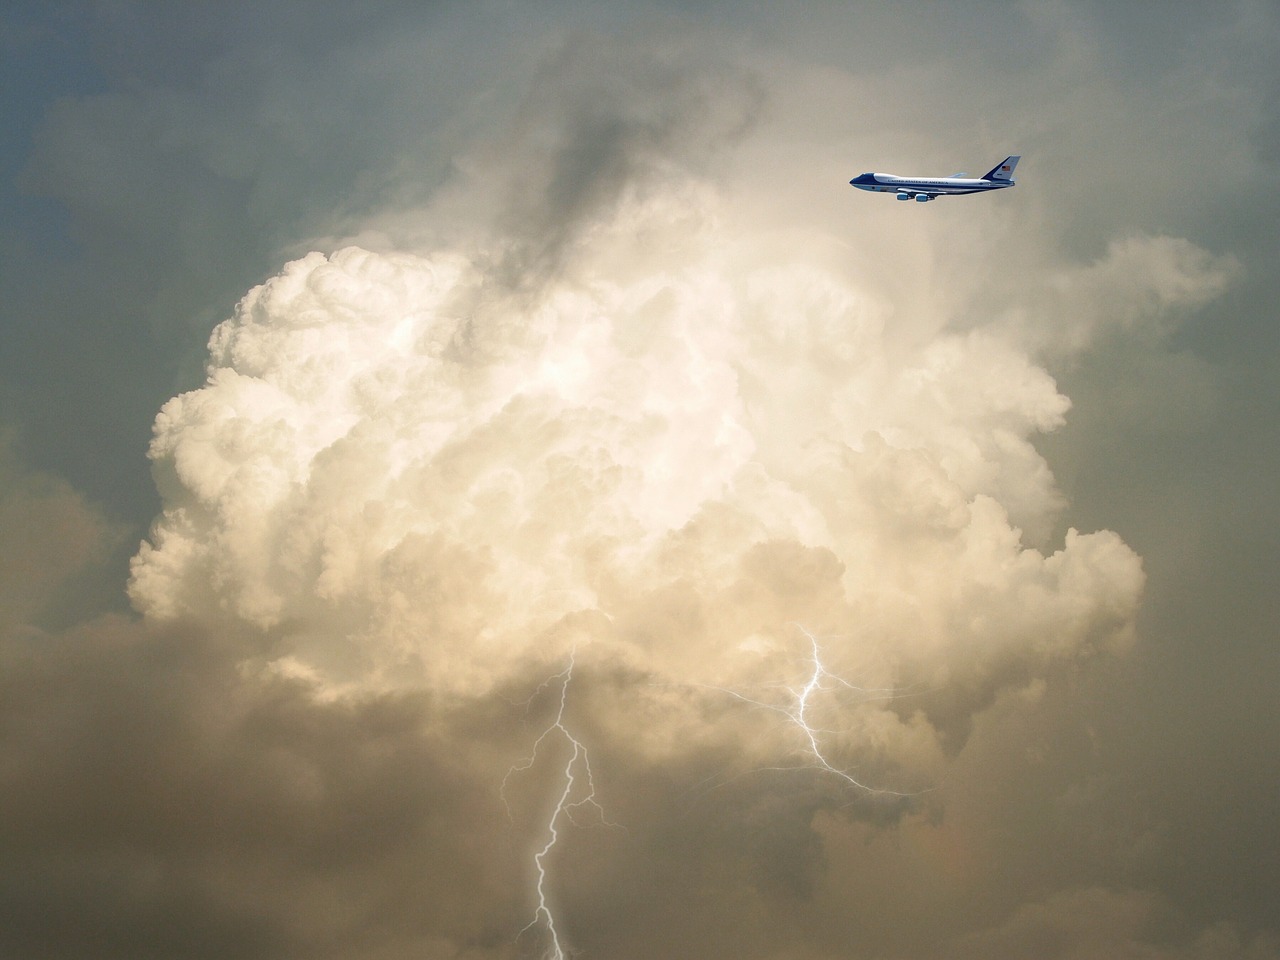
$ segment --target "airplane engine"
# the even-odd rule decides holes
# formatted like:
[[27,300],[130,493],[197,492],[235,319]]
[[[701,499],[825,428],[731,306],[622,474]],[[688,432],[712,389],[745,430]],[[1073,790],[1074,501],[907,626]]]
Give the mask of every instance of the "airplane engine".
[[917,202],[926,202],[932,199],[928,194],[918,194],[915,198]]
[[905,201],[910,199],[910,195],[906,193],[897,193],[897,199],[901,201]]

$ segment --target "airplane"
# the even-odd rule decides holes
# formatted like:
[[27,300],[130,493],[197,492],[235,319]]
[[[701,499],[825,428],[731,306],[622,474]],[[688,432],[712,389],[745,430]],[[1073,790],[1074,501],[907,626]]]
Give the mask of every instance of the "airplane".
[[862,174],[849,181],[855,188],[872,192],[885,192],[896,193],[897,199],[903,201],[914,199],[919,202],[926,202],[942,195],[957,195],[978,193],[1015,186],[1013,172],[1021,156],[1009,156],[998,164],[981,178],[967,178],[966,173],[957,173],[945,178],[908,178],[882,173],[871,172]]

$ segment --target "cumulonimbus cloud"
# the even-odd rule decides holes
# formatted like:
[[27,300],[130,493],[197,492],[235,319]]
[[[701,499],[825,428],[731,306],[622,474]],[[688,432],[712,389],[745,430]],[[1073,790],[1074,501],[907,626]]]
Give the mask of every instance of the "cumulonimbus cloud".
[[666,682],[741,687],[794,667],[798,626],[830,639],[841,657],[879,685],[946,691],[892,719],[907,750],[922,712],[941,728],[963,721],[1007,685],[1026,683],[1053,663],[1127,645],[1143,581],[1139,560],[1114,533],[1071,533],[1051,554],[1025,545],[1018,524],[1051,522],[1061,500],[1031,437],[1061,423],[1069,402],[1015,344],[983,330],[911,340],[894,333],[885,304],[840,271],[796,258],[780,263],[749,235],[736,234],[713,187],[687,178],[663,190],[624,191],[535,293],[493,279],[491,250],[375,253],[355,247],[305,256],[250,293],[212,336],[207,385],[169,401],[159,415],[151,454],[165,509],[133,563],[132,600],[148,618],[189,617],[222,629],[260,631],[281,641],[269,656],[330,686],[411,684],[478,694],[528,659],[556,656],[581,643]]

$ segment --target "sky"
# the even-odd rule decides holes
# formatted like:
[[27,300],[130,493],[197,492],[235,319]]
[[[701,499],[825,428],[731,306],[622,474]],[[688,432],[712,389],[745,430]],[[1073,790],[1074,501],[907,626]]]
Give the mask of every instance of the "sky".
[[[1276,603],[1280,253],[1280,10],[1261,0],[1145,7],[1076,0],[910,4],[618,2],[17,3],[0,21],[0,837],[0,953],[23,958],[447,960],[696,957],[705,960],[1083,960],[1272,960],[1280,956]],[[850,189],[859,172],[979,175],[1008,154],[1022,155],[1015,189],[916,205]]]

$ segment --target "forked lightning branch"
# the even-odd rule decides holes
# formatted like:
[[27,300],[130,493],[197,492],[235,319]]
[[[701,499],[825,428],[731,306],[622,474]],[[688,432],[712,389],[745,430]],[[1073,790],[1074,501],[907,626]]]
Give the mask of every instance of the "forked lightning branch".
[[544,842],[534,855],[536,905],[533,918],[520,933],[518,939],[539,928],[543,930],[546,946],[541,960],[567,960],[567,947],[548,894],[549,858],[559,842],[561,828],[578,822],[575,815],[589,810],[597,825],[618,827],[606,818],[604,810],[598,800],[588,750],[565,723],[565,714],[575,661],[572,651],[566,668],[542,683],[530,699],[530,704],[548,690],[556,690],[557,708],[554,719],[537,738],[529,755],[515,764],[503,778],[502,793],[505,803],[507,785],[513,776],[529,770],[537,763],[541,754],[556,741],[567,747],[568,756],[557,783],[555,801],[545,829]]

